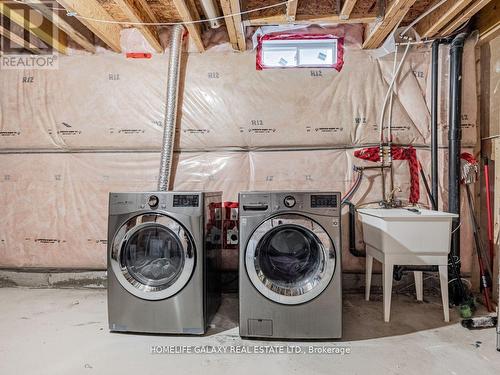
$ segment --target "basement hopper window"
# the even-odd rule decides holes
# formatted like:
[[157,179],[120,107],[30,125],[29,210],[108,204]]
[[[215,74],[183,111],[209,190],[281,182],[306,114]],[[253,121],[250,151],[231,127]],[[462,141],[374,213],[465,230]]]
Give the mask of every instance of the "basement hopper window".
[[270,36],[269,34],[261,36],[257,49],[257,70],[279,68],[333,68],[337,70],[341,69],[343,61],[342,39],[336,37],[321,35],[292,35],[288,34]]

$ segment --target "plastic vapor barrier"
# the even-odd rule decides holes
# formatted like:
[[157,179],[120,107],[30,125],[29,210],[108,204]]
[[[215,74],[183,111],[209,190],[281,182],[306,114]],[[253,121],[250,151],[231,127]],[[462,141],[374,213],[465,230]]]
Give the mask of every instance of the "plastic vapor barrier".
[[[103,268],[106,260],[107,220],[108,192],[151,190],[157,182],[159,152],[123,153],[7,154],[0,155],[2,170],[0,177],[0,203],[4,209],[0,219],[0,258],[2,267],[46,267]],[[240,190],[322,190],[347,191],[354,179],[352,165],[370,165],[353,157],[353,150],[308,150],[310,151],[190,152],[178,154],[174,162],[174,188],[180,190],[224,190],[224,201],[235,201]],[[381,199],[381,179],[377,170],[367,170],[358,192],[353,198],[354,202],[375,202]],[[394,195],[407,203],[410,181],[407,161],[395,161],[395,186],[402,190]],[[348,230],[347,209],[343,213],[343,268],[348,271],[364,270],[364,261],[353,257],[348,252]],[[463,254],[462,262],[465,271],[469,269],[472,240],[467,218],[467,211],[464,211],[462,230]],[[223,266],[234,269],[238,252],[234,249],[225,251]],[[418,150],[417,155],[427,173],[430,165],[430,152]],[[440,188],[440,202],[447,198],[441,175]],[[430,205],[422,187],[420,202],[425,206]],[[359,225],[357,239],[362,239]],[[446,156],[440,152],[441,161]]]
[[[0,220],[0,267],[104,268],[106,260],[107,203],[109,191],[136,191],[156,189],[160,155],[168,55],[155,55],[150,59],[126,59],[123,55],[104,54],[61,57],[58,70],[18,70],[0,71],[0,200],[3,210]],[[181,80],[178,123],[173,171],[175,190],[223,190],[225,201],[235,201],[240,190],[311,189],[347,191],[354,181],[353,165],[374,165],[353,157],[355,149],[378,144],[378,121],[382,103],[391,79],[393,54],[377,59],[360,49],[362,30],[348,25],[344,35],[344,64],[340,73],[333,69],[284,69],[256,71],[255,52],[207,52],[203,54],[190,54],[184,60],[184,76]],[[430,48],[414,47],[408,57],[395,88],[393,131],[395,144],[415,145],[418,157],[429,175],[430,113]],[[463,146],[472,147],[477,143],[476,83],[473,41],[468,41],[464,55]],[[440,171],[440,203],[446,202],[447,155],[447,53],[444,47],[441,54]],[[370,169],[353,199],[356,204],[381,200],[379,171]],[[395,160],[395,185],[403,190],[396,196],[407,201],[409,192],[408,162]],[[364,262],[348,254],[347,215],[345,211],[343,223],[344,271],[364,270]],[[472,245],[470,226],[462,222],[463,270],[469,271]],[[224,268],[235,269],[237,253],[237,249],[224,251]],[[429,204],[422,183],[420,203]]]

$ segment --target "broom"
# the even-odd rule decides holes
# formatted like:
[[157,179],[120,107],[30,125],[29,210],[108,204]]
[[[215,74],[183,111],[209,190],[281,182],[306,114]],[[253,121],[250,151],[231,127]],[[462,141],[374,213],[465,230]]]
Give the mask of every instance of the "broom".
[[493,311],[491,305],[489,296],[491,288],[492,272],[490,268],[490,263],[486,252],[482,243],[479,231],[479,225],[476,219],[470,185],[476,182],[478,170],[478,164],[475,158],[471,155],[467,153],[462,153],[461,157],[462,165],[462,182],[464,183],[467,195],[467,199],[469,208],[470,219],[473,227],[474,237],[479,266],[481,284],[481,288],[483,293],[486,307],[488,312]]

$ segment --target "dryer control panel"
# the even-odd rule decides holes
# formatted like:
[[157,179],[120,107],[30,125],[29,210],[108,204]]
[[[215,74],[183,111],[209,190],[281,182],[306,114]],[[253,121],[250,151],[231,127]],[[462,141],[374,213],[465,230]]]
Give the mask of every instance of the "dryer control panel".
[[187,215],[199,215],[203,213],[204,207],[203,208],[204,197],[208,193],[184,192],[156,192],[123,193],[110,193],[109,208],[110,215],[117,215],[131,213],[138,211],[166,211],[174,213],[181,213]]

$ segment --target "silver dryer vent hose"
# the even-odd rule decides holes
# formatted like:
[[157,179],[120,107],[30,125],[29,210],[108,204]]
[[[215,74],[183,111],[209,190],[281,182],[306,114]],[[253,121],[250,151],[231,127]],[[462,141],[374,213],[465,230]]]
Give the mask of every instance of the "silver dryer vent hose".
[[167,84],[166,105],[164,123],[164,128],[159,175],[158,186],[158,191],[167,191],[169,188],[171,174],[173,153],[174,145],[178,103],[179,79],[182,45],[182,40],[184,29],[182,25],[175,25],[172,30],[171,39],[169,49],[170,55],[169,60]]

